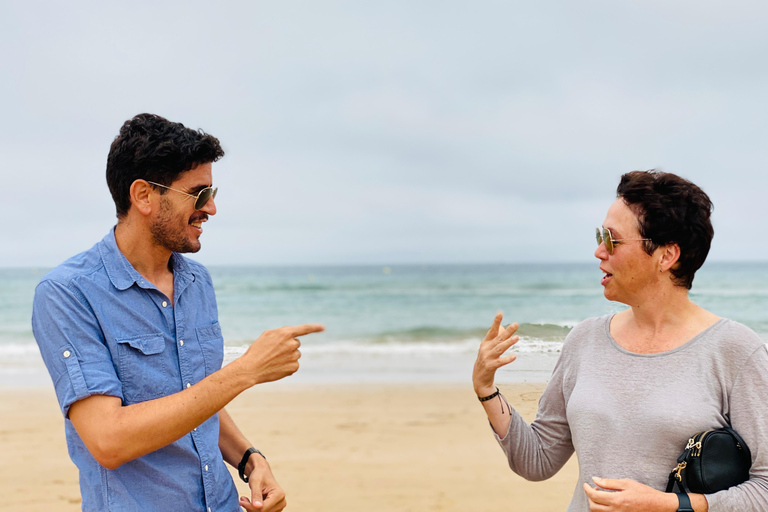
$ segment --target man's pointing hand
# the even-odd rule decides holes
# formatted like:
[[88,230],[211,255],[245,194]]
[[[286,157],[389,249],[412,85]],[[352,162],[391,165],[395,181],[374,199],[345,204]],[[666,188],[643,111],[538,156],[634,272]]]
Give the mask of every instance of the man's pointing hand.
[[244,370],[249,373],[255,384],[279,380],[296,372],[299,368],[299,359],[301,355],[299,348],[301,344],[298,337],[324,330],[324,326],[319,324],[305,324],[297,326],[284,327],[266,331],[256,340],[252,344],[240,359]]

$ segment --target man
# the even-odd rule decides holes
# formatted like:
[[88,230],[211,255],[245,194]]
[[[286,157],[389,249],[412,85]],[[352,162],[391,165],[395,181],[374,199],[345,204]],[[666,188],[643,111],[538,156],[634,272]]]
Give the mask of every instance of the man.
[[[286,496],[273,477],[267,460],[246,439],[223,407],[239,393],[256,384],[280,379],[299,370],[299,336],[323,330],[320,325],[303,325],[264,332],[242,356],[222,369],[223,343],[212,282],[206,268],[179,253],[199,251],[203,223],[217,211],[214,201],[217,189],[212,187],[212,164],[224,155],[217,138],[154,115],[141,114],[126,122],[112,144],[107,162],[107,181],[116,206],[118,221],[116,227],[91,249],[68,260],[44,277],[36,289],[32,321],[34,334],[54,384],[64,417],[69,454],[79,469],[83,511],[170,511],[233,512],[237,510],[268,512],[283,510]],[[224,461],[236,467],[251,489],[251,498],[240,498]]]

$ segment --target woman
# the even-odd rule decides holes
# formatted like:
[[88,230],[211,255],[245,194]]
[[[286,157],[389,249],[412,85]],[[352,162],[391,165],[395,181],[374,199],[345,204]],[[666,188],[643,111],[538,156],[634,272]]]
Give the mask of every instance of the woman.
[[757,334],[739,323],[716,316],[693,303],[688,295],[695,273],[705,261],[713,234],[710,199],[699,187],[671,173],[635,171],[623,176],[599,234],[595,256],[599,259],[605,298],[629,305],[629,309],[615,315],[589,319],[576,326],[567,337],[551,379],[542,396],[535,421],[530,426],[497,394],[494,378],[497,369],[512,362],[516,356],[502,354],[517,341],[516,324],[500,329],[502,317],[498,315],[480,347],[472,378],[474,386],[512,470],[529,480],[544,480],[554,475],[576,451],[579,463],[579,481],[567,511],[686,511],[685,498],[664,491],[669,473],[692,433],[732,425],[751,449],[752,465],[748,482],[711,495],[688,494],[695,512],[768,511],[768,350]]

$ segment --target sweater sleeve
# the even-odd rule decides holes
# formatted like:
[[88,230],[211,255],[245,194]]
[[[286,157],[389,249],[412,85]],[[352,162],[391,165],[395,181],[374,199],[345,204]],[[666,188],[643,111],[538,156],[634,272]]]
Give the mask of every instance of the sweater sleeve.
[[768,510],[768,350],[764,344],[754,351],[740,371],[729,394],[730,418],[732,428],[738,432],[747,444],[751,452],[752,462],[749,479],[740,485],[707,496],[710,512],[763,512]]
[[566,415],[565,374],[570,363],[565,348],[555,367],[552,377],[540,399],[537,417],[530,426],[511,406],[511,421],[507,432],[502,439],[494,432],[496,438],[507,457],[510,468],[519,475],[528,480],[537,481],[548,479],[558,472],[574,452],[569,424]]

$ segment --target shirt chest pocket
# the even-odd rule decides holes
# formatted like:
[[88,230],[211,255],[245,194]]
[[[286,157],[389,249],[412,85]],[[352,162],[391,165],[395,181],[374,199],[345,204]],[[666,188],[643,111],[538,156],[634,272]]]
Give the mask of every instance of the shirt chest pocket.
[[129,404],[145,401],[168,395],[171,390],[170,355],[163,336],[159,333],[153,333],[117,340],[120,377],[123,389],[124,401]]
[[206,376],[207,376],[217,371],[221,368],[223,360],[223,338],[219,323],[217,322],[211,325],[196,328],[196,333],[205,361]]

